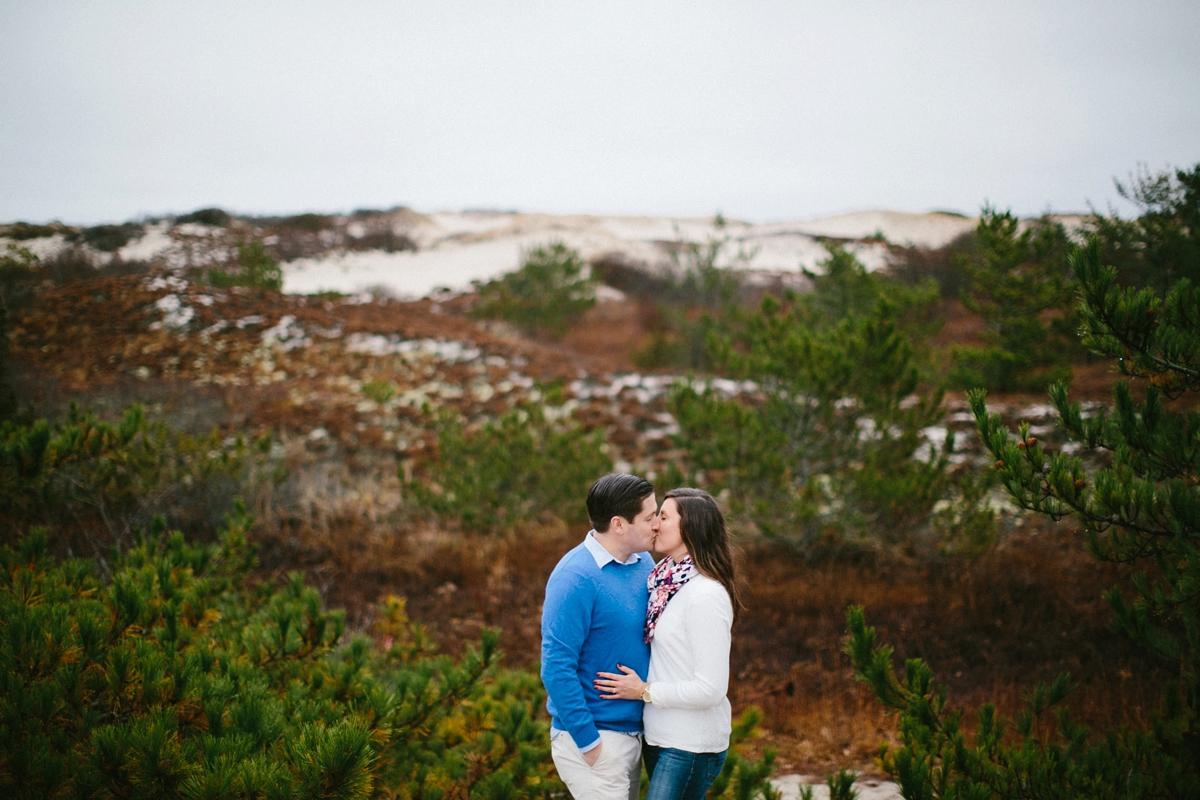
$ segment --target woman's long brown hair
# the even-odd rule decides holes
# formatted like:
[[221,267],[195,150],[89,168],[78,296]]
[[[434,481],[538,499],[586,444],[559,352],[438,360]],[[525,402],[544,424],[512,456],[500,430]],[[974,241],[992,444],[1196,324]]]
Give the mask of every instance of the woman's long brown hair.
[[743,607],[725,521],[718,505],[713,497],[703,490],[685,487],[673,489],[667,492],[663,500],[674,499],[679,510],[681,535],[693,562],[701,573],[721,583],[730,597],[736,621]]

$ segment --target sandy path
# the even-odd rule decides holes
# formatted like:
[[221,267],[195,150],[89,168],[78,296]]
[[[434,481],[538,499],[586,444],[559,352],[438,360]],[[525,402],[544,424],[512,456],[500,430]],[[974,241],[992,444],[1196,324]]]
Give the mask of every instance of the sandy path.
[[[782,794],[782,800],[795,800],[800,797],[800,786],[805,785],[813,786],[813,800],[829,800],[829,791],[824,780],[815,776],[797,775],[785,775],[774,778],[770,781]],[[887,781],[866,778],[854,783],[858,800],[901,800],[898,784]]]

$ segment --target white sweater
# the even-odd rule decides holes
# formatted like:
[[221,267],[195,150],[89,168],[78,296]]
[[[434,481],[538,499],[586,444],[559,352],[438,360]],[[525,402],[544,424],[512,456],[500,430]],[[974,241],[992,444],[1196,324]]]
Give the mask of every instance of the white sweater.
[[652,703],[645,705],[643,717],[645,740],[648,744],[699,753],[725,752],[729,745],[731,730],[731,707],[726,695],[729,681],[730,635],[733,618],[732,603],[722,583],[697,573],[669,600],[655,628],[647,680]]

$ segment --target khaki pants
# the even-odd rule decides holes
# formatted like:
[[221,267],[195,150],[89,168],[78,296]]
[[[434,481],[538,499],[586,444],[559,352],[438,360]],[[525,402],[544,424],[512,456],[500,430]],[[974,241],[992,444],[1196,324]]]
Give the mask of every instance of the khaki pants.
[[559,775],[575,800],[638,800],[641,772],[641,737],[619,732],[601,730],[601,753],[595,765],[589,766],[570,735],[562,731],[554,738],[551,748],[553,760]]

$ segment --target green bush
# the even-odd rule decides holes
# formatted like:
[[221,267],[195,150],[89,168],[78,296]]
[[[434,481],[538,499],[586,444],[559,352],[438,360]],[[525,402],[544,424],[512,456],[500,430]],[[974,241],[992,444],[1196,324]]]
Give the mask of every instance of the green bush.
[[1187,278],[1195,285],[1200,283],[1200,162],[1190,170],[1176,169],[1150,175],[1144,168],[1127,183],[1115,182],[1121,196],[1137,205],[1141,212],[1136,220],[1124,220],[1114,214],[1109,216],[1093,214],[1089,227],[1101,240],[1103,263],[1112,265],[1116,269],[1119,281],[1124,285],[1151,288],[1163,295],[1178,280]]
[[472,312],[476,317],[502,319],[526,331],[543,331],[555,336],[563,335],[571,323],[595,304],[595,282],[583,276],[585,265],[577,251],[560,242],[540,246],[525,254],[518,270],[486,283],[479,288],[479,304]]
[[411,251],[415,252],[418,248],[415,242],[407,235],[398,234],[389,228],[381,231],[370,232],[358,238],[347,237],[345,241],[347,249],[357,251],[382,250],[389,253]]
[[1156,721],[1155,731],[1129,730],[1111,731],[1098,743],[1090,730],[1074,721],[1065,707],[1052,711],[1072,690],[1065,673],[1050,684],[1040,684],[1024,698],[1026,705],[1011,721],[998,714],[993,703],[985,703],[978,709],[976,730],[968,735],[962,710],[949,705],[945,686],[934,686],[932,670],[920,659],[907,659],[902,680],[893,671],[891,646],[876,643],[875,628],[866,625],[862,607],[856,605],[847,611],[849,630],[845,649],[854,663],[856,678],[869,685],[883,706],[900,715],[900,743],[895,747],[881,744],[879,761],[898,782],[902,797],[947,800],[1050,798],[1066,800],[1110,800],[1155,797],[1184,799],[1194,797],[1198,779],[1194,751],[1182,736],[1177,720]]
[[[937,288],[928,284],[913,290],[868,273],[849,253],[835,248],[811,294],[788,296],[786,305],[768,295],[757,312],[735,315],[726,336],[711,335],[708,345],[715,363],[734,376],[755,381],[760,395],[756,401],[729,399],[717,392],[679,384],[670,397],[670,408],[682,428],[676,439],[687,455],[687,476],[717,492],[728,490],[732,511],[746,514],[761,531],[814,553],[830,546],[894,547],[923,552],[935,547],[978,547],[990,541],[991,517],[982,504],[982,492],[962,492],[948,466],[953,439],[924,459],[913,458],[921,444],[919,432],[942,418],[940,390],[921,390],[918,366],[923,339],[936,328],[925,315],[937,298]],[[957,511],[957,525],[934,526],[933,510],[941,500]]]
[[280,291],[282,287],[282,271],[278,263],[267,251],[263,244],[258,241],[238,244],[238,270],[232,273],[221,270],[210,270],[207,277],[211,284],[218,287],[243,286],[271,291]]
[[203,208],[175,218],[174,222],[178,224],[193,223],[216,227],[227,227],[232,220],[231,215],[220,208]]
[[380,380],[376,379],[363,384],[361,388],[362,393],[370,400],[380,405],[386,404],[395,394],[396,389],[395,384],[389,381]]
[[143,233],[143,226],[137,223],[128,222],[117,225],[99,225],[83,229],[70,235],[68,239],[75,243],[88,245],[100,251],[112,253],[123,247],[130,241],[140,237]]
[[929,279],[936,281],[943,298],[957,298],[969,290],[971,281],[962,264],[970,262],[970,258],[976,251],[976,235],[973,230],[959,236],[946,245],[936,248],[889,245],[888,268],[890,274],[909,285],[918,285]]
[[40,259],[31,251],[10,241],[0,255],[0,306],[12,308],[19,294],[22,300],[29,290],[29,284],[36,279],[40,268]]
[[276,225],[281,228],[290,228],[311,233],[318,233],[332,226],[334,219],[330,216],[310,212],[283,218],[277,221]]
[[32,290],[32,283],[36,278],[40,264],[38,258],[28,249],[9,241],[0,259],[0,424],[16,415],[19,405],[11,377],[9,362],[10,346],[8,318],[11,311],[26,300]]
[[70,232],[69,228],[57,223],[42,225],[28,223],[19,221],[8,225],[0,227],[0,236],[19,241],[52,236],[56,234]]
[[[1068,674],[1035,688],[1013,721],[1002,719],[991,702],[979,708],[977,732],[964,732],[963,711],[948,705],[945,687],[935,687],[931,669],[918,658],[907,661],[903,682],[893,672],[891,646],[877,644],[860,606],[849,609],[846,647],[859,679],[869,685],[883,704],[900,715],[900,743],[896,749],[883,748],[883,762],[898,779],[905,798],[1191,798],[1200,786],[1200,490],[1200,408],[1181,399],[1200,390],[1200,290],[1185,279],[1173,284],[1165,298],[1148,289],[1120,289],[1115,268],[1101,265],[1101,240],[1093,239],[1070,256],[1083,296],[1080,312],[1086,344],[1098,354],[1116,358],[1122,373],[1146,381],[1141,401],[1124,381],[1114,389],[1114,411],[1087,419],[1061,383],[1051,387],[1051,398],[1072,441],[1111,453],[1111,464],[1088,472],[1080,458],[1047,450],[1024,424],[1016,437],[986,409],[982,390],[969,396],[980,434],[1005,487],[1017,505],[1057,520],[1070,516],[1086,530],[1092,555],[1103,561],[1152,567],[1134,574],[1132,603],[1118,588],[1107,593],[1117,630],[1163,658],[1175,675],[1162,689],[1161,707],[1146,727],[1094,733],[1073,720],[1062,703],[1071,689]],[[1162,395],[1178,398],[1174,408],[1164,405]]]
[[[703,243],[684,240],[677,241],[671,252],[673,274],[663,278],[636,282],[634,286],[651,287],[659,318],[649,340],[631,354],[631,359],[640,369],[658,369],[670,367],[710,372],[715,366],[710,356],[709,339],[727,331],[727,318],[740,306],[745,289],[740,274],[734,269],[717,265],[730,244],[730,236],[721,234],[725,227],[725,220],[719,214],[713,223],[719,235],[711,236]],[[754,255],[740,249],[732,258],[733,264],[745,264]]]
[[550,513],[567,522],[586,520],[584,498],[592,481],[611,470],[613,464],[604,451],[601,432],[585,433],[576,423],[556,424],[548,421],[539,407],[513,409],[498,420],[471,429],[453,411],[440,411],[434,421],[439,435],[436,454],[409,488],[416,503],[446,518],[458,520],[464,527],[487,530],[508,528],[519,522]]
[[757,706],[750,706],[737,718],[733,720],[730,745],[722,771],[710,788],[706,796],[712,800],[751,800],[758,797],[767,800],[778,797],[777,791],[770,784],[777,752],[773,747],[763,747],[763,757],[756,761],[746,758],[740,751],[740,746],[754,736],[762,719],[762,712]]
[[829,791],[830,800],[855,800],[859,792],[853,788],[858,776],[856,772],[842,768],[835,773],[827,774],[826,785]]
[[226,445],[216,433],[196,438],[147,419],[141,406],[129,407],[117,423],[106,422],[72,404],[66,418],[54,425],[44,419],[0,424],[0,543],[12,544],[35,526],[49,526],[55,551],[86,553],[103,561],[111,549],[122,550],[130,545],[135,527],[145,527],[155,515],[165,515],[174,524],[196,534],[212,530],[228,508],[249,454],[240,437]]
[[[742,282],[738,274],[728,267],[721,267],[717,263],[730,245],[731,237],[723,232],[726,226],[724,218],[719,213],[714,219],[714,227],[717,232],[702,243],[684,240],[678,241],[670,254],[676,275],[672,289],[667,299],[677,305],[703,308],[713,312],[719,312],[736,305],[742,290]],[[740,249],[730,260],[735,264],[746,264],[753,258],[754,253]]]
[[7,309],[0,303],[0,423],[4,423],[17,415],[20,405],[13,383],[9,363],[9,345],[7,315]]
[[964,389],[981,387],[994,391],[1043,390],[1051,381],[1069,381],[1071,377],[1070,361],[1080,353],[1075,332],[1079,321],[1074,313],[1075,283],[1066,257],[1071,244],[1064,226],[1045,217],[1020,230],[1020,221],[1009,212],[1000,212],[985,206],[976,233],[976,252],[959,256],[958,262],[971,281],[970,289],[961,296],[966,307],[981,316],[988,325],[984,346],[957,346],[952,349],[951,386]]
[[342,613],[324,611],[318,593],[295,574],[281,585],[249,583],[246,576],[254,557],[246,536],[250,522],[241,512],[229,520],[217,546],[189,546],[179,534],[164,535],[159,528],[113,564],[112,580],[96,580],[85,561],[56,565],[45,556],[46,536],[37,532],[14,549],[0,548],[0,751],[0,789],[6,797],[360,798],[371,797],[544,797],[560,786],[550,776],[546,723],[534,717],[542,696],[532,674],[497,672],[496,632],[490,632],[458,662],[430,655],[427,640],[402,617],[403,606],[393,602],[381,609],[383,650],[362,635],[345,639]]

